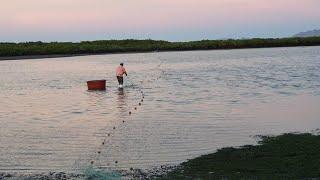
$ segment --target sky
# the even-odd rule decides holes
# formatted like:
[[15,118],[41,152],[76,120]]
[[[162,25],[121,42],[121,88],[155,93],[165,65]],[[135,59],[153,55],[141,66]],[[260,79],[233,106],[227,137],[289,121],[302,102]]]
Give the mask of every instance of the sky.
[[287,37],[302,31],[320,29],[320,0],[0,0],[0,41],[11,42],[38,41],[75,41],[113,39],[152,39],[174,41],[184,41],[208,39],[247,38],[259,37],[264,38]]

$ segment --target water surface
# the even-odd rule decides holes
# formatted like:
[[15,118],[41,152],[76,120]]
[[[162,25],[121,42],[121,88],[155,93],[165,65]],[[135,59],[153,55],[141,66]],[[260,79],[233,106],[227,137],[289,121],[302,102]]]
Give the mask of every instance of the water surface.
[[[173,165],[194,157],[208,153],[225,146],[237,146],[255,142],[254,135],[267,134],[277,134],[297,131],[302,132],[316,130],[320,125],[320,47],[300,47],[296,48],[284,48],[202,51],[123,54],[76,57],[14,61],[0,61],[0,171],[36,172],[59,171],[76,171],[88,165],[93,161],[95,167],[119,169],[136,168],[148,168],[166,164]],[[129,74],[123,91],[118,90],[114,71],[119,62],[124,62]],[[107,79],[107,91],[103,92],[86,91],[86,80]],[[142,105],[137,104],[143,99]]]

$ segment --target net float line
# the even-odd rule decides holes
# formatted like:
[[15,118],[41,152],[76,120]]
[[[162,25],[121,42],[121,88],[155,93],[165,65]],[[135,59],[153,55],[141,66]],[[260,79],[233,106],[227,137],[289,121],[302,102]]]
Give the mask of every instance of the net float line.
[[[138,104],[139,106],[143,105],[140,103],[144,102],[144,98],[145,96],[143,91],[141,87],[142,86],[137,86],[140,91],[141,95],[142,95],[142,99],[141,100]],[[160,69],[161,65],[163,64],[163,60],[161,60],[161,61],[157,66],[157,67],[155,68]],[[101,144],[103,147],[106,143],[107,144],[106,138],[105,137]],[[101,152],[102,151],[98,150],[97,153],[99,156],[96,158],[94,159],[98,159],[98,161],[101,153]],[[108,132],[107,137],[109,137],[112,135],[109,133]],[[90,163],[91,163],[92,166],[94,163],[93,159]],[[131,113],[133,112],[129,111],[129,115],[133,114]],[[113,130],[116,130],[116,128],[114,125]],[[161,75],[158,78],[157,76],[157,80],[160,79]],[[115,164],[118,164],[118,161],[115,161]],[[137,110],[137,107],[134,107],[135,110]],[[122,122],[125,123],[124,119]],[[108,143],[110,141],[110,137],[109,139]],[[162,72],[164,72],[163,70]],[[115,134],[114,132],[113,134]]]

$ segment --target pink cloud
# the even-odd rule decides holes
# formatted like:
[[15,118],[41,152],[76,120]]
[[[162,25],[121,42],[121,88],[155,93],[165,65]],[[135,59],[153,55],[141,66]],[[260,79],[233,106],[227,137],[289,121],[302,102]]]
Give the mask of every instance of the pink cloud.
[[15,0],[0,2],[3,9],[0,13],[0,25],[6,28],[44,31],[64,31],[72,29],[75,30],[115,31],[128,30],[136,31],[152,29],[164,30],[175,28],[191,28],[200,27],[202,28],[228,26],[235,24],[268,23],[278,23],[288,21],[296,18],[301,19],[316,18],[320,18],[320,12],[317,10],[320,5],[320,1],[316,0],[233,0],[132,0],[128,1],[120,0],[32,0],[25,1]]

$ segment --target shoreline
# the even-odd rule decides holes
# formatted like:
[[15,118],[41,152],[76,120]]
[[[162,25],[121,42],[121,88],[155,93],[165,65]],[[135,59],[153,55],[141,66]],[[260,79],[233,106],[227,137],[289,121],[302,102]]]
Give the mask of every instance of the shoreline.
[[0,61],[4,61],[19,60],[23,60],[40,59],[44,59],[57,58],[70,57],[83,56],[98,55],[96,54],[66,54],[62,55],[56,54],[52,54],[54,55],[33,55],[17,56],[2,56],[0,57]]
[[149,51],[137,51],[131,52],[133,51],[123,52],[119,52],[99,53],[95,53],[75,54],[58,54],[38,55],[34,55],[14,56],[0,56],[0,61],[10,61],[23,60],[42,59],[60,58],[69,57],[78,57],[87,56],[104,55],[123,54],[133,54],[148,53],[152,53],[171,52],[180,52],[199,51],[206,51],[225,50],[234,50],[253,49],[265,49],[278,48],[282,48],[309,47],[320,47],[320,45],[316,45],[308,46],[303,45],[299,46],[289,46],[269,47],[263,47],[243,48],[231,48],[211,49],[204,49],[184,50],[169,50]]
[[94,168],[90,166],[82,170],[83,171],[78,173],[56,172],[52,171],[48,172],[38,173],[28,173],[6,172],[0,172],[0,180],[16,180],[20,179],[37,180],[44,180],[42,179],[51,180],[62,180],[60,179],[69,180],[78,180],[89,179],[96,180],[94,179],[101,180],[107,180],[134,179],[141,180],[152,179],[156,179],[163,176],[168,173],[174,170],[178,166],[166,166],[162,166],[150,169],[136,169],[113,171],[98,169]]
[[311,133],[291,133],[274,136],[256,136],[260,138],[257,145],[246,145],[238,147],[227,147],[219,149],[215,152],[192,159],[186,161],[177,166],[162,166],[148,170],[135,169],[116,171],[101,170],[90,167],[84,170],[82,174],[67,173],[63,172],[33,173],[29,174],[11,173],[0,173],[0,179],[8,180],[17,179],[29,179],[36,180],[45,179],[49,180],[68,179],[74,180],[83,179],[161,179],[159,180],[184,179],[316,179],[320,177],[320,153],[320,130],[318,129]]
[[257,145],[246,145],[238,147],[227,147],[217,150],[217,152],[195,158],[182,163],[175,169],[162,177],[161,178],[163,180],[178,179],[316,179],[320,178],[320,140],[319,129],[312,133],[292,133],[275,136],[256,136],[260,138]]

